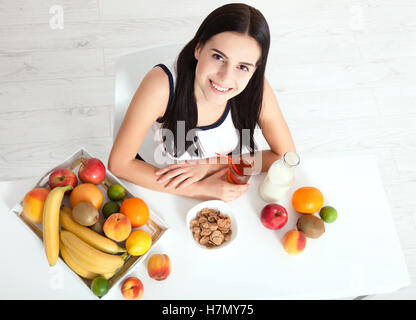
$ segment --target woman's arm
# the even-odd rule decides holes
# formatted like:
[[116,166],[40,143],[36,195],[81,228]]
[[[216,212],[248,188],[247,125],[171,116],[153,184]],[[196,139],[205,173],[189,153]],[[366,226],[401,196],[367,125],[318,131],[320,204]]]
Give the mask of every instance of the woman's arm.
[[[256,152],[258,158],[262,160],[261,172],[269,171],[268,170],[272,163],[281,158],[283,154],[289,151],[296,151],[295,145],[289,129],[281,111],[274,93],[267,79],[265,78],[263,97],[263,103],[259,118],[259,125],[266,140],[271,150],[264,150]],[[245,154],[244,157],[249,157],[249,154]]]
[[[143,161],[135,159],[137,153],[148,131],[156,120],[164,115],[168,103],[169,95],[169,83],[167,75],[162,69],[157,67],[150,70],[146,75],[140,84],[129,106],[111,150],[108,162],[108,168],[112,173],[121,178],[146,188],[159,191],[167,192],[156,180],[155,172],[157,168]],[[193,197],[195,191],[192,187],[182,191],[170,190],[169,192],[181,195]]]

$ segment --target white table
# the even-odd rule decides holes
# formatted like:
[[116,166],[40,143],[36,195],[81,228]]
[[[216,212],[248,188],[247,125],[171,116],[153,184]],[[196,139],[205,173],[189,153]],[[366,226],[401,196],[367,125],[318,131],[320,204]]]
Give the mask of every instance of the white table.
[[[280,230],[274,231],[264,228],[259,219],[260,212],[265,204],[258,195],[258,187],[265,174],[252,178],[250,190],[242,197],[230,203],[238,217],[238,236],[230,246],[216,251],[198,249],[190,240],[185,221],[186,212],[200,201],[152,191],[125,182],[132,192],[143,198],[168,225],[169,229],[151,253],[167,253],[172,260],[172,272],[167,280],[159,282],[148,277],[146,269],[147,258],[129,274],[139,277],[144,285],[143,299],[336,299],[391,292],[410,284],[410,279],[389,206],[379,173],[376,159],[370,156],[323,159],[302,159],[297,174],[297,180],[290,193],[299,187],[309,185],[319,187],[325,198],[325,205],[334,206],[340,215],[335,223],[325,225],[326,233],[320,239],[308,239],[305,251],[297,256],[290,256],[284,251],[280,241],[286,231],[295,227],[299,214],[294,211],[289,200],[281,203],[288,209],[289,220],[286,226]],[[95,299],[89,289],[61,264],[49,269],[45,263],[42,243],[19,218],[8,212],[38,180],[34,179],[8,182],[0,182],[2,231],[0,237],[2,260],[0,267],[0,299]],[[123,299],[119,289],[113,288],[103,299]]]

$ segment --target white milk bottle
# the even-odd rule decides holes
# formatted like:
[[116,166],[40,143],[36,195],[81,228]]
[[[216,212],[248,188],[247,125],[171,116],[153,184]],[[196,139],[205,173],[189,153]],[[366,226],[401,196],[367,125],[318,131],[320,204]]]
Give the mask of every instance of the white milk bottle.
[[286,194],[294,182],[295,180],[295,169],[299,164],[300,160],[299,156],[296,152],[290,151],[284,154],[282,158],[274,162],[270,167],[266,176],[259,189],[260,196],[267,202],[276,202],[282,199]]

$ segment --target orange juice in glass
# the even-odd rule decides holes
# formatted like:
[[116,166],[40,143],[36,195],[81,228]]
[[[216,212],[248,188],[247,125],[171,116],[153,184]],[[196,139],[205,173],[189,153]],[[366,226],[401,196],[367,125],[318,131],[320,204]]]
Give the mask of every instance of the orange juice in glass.
[[249,162],[240,157],[239,163],[233,163],[231,157],[229,157],[229,170],[227,176],[228,183],[229,182],[235,184],[246,184],[250,178],[250,175],[244,174],[246,168],[252,168],[252,167],[254,163],[253,162],[249,163]]

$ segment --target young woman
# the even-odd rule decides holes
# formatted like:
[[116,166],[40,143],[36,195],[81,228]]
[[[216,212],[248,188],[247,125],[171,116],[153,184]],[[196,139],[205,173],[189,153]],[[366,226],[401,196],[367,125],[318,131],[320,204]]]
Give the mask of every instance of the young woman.
[[[146,74],[131,101],[112,148],[108,163],[109,170],[119,177],[149,189],[205,200],[214,199],[229,201],[236,199],[248,190],[249,184],[239,185],[229,183],[224,178],[229,166],[217,155],[240,155],[244,158],[255,159],[251,174],[267,171],[271,164],[288,151],[296,151],[291,135],[272,90],[264,75],[270,43],[270,32],[265,18],[256,8],[243,4],[227,4],[211,12],[202,23],[195,36],[182,50],[171,68],[163,64],[157,65]],[[254,135],[256,127],[260,129],[271,149],[257,151]],[[152,136],[153,149],[151,153],[143,151],[142,144],[150,142],[148,136]]]

